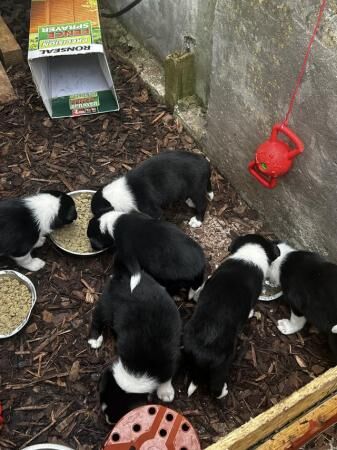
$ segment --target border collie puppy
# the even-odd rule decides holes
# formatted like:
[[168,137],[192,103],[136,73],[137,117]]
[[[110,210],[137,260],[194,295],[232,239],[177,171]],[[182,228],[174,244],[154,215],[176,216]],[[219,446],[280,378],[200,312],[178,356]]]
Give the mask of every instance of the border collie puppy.
[[162,208],[179,200],[185,201],[191,207],[195,208],[196,214],[189,222],[190,227],[197,227],[201,226],[207,207],[207,196],[211,201],[214,197],[210,180],[211,171],[209,162],[204,156],[184,151],[166,151],[147,159],[134,169],[130,171],[124,176],[118,178],[96,192],[92,199],[91,207],[94,215],[98,215],[110,208],[123,212],[140,211],[154,218],[160,218],[162,214]]
[[30,271],[36,271],[44,267],[45,263],[42,259],[31,257],[31,251],[35,248],[41,247],[44,243],[48,234],[53,230],[76,220],[77,216],[74,200],[68,195],[58,191],[46,191],[25,198],[5,199],[0,201],[0,255],[8,256],[15,260],[18,265]]
[[116,337],[117,352],[118,357],[103,373],[99,384],[101,408],[109,423],[114,423],[121,417],[136,406],[147,403],[148,394],[156,391],[157,395],[162,401],[169,402],[174,399],[174,390],[171,380],[176,370],[180,353],[181,321],[179,313],[173,300],[162,286],[146,273],[142,273],[141,281],[131,294],[130,289],[130,274],[125,270],[115,270],[93,312],[91,329],[88,342],[92,348],[99,348],[103,341],[102,331],[107,327],[111,329]]
[[337,357],[337,340],[335,335],[337,334],[337,265],[329,262],[317,253],[301,250],[296,250],[283,242],[278,244],[280,251],[280,255],[272,264],[269,271],[269,279],[276,284],[280,284],[282,288],[284,298],[291,308],[291,314],[290,319],[282,319],[278,321],[278,329],[285,335],[296,333],[302,329],[307,321],[316,326],[319,331],[328,334],[330,346],[336,359]]
[[99,217],[92,218],[88,226],[87,235],[90,240],[93,249],[97,250],[113,246],[115,247],[117,257],[127,268],[131,274],[130,288],[132,292],[141,279],[141,268],[153,277],[173,295],[183,288],[197,290],[203,283],[205,267],[205,259],[203,251],[199,244],[189,237],[176,226],[170,223],[158,220],[137,212],[125,213],[114,211],[110,211]]
[[192,317],[187,323],[184,330],[184,353],[191,382],[188,388],[188,396],[191,396],[200,384],[208,384],[212,394],[220,399],[228,394],[227,382],[229,369],[231,365],[236,347],[237,337],[255,305],[262,290],[262,285],[270,264],[279,254],[276,244],[258,235],[248,235],[237,238],[229,248],[231,255],[223,262],[206,282],[204,288],[201,290],[196,308]]

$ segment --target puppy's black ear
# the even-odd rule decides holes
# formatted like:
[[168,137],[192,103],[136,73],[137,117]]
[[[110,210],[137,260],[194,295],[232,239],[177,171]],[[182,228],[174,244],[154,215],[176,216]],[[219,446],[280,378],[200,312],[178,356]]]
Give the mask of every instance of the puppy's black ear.
[[274,242],[276,241],[273,241],[272,246],[272,256],[271,261],[273,261],[280,256],[280,250],[277,244],[277,243]]
[[242,245],[243,237],[241,236],[237,236],[239,237],[234,238],[229,247],[228,248],[229,253],[233,254],[234,253],[236,252],[238,248]]

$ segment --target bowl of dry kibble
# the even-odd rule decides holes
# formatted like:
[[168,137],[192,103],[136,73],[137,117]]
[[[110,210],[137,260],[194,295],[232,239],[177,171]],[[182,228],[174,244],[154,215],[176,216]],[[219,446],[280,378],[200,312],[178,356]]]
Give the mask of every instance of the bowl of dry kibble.
[[51,240],[57,247],[66,252],[74,255],[83,256],[88,256],[97,254],[105,251],[105,249],[97,251],[93,250],[91,246],[90,241],[87,236],[87,230],[90,219],[93,217],[91,209],[91,201],[95,191],[91,190],[78,190],[68,193],[74,200],[77,212],[77,219],[72,223],[56,230],[52,232],[49,236]]
[[20,331],[25,326],[29,319],[32,310],[35,304],[37,296],[34,285],[30,280],[30,279],[18,272],[11,270],[0,270],[0,339],[11,337]]

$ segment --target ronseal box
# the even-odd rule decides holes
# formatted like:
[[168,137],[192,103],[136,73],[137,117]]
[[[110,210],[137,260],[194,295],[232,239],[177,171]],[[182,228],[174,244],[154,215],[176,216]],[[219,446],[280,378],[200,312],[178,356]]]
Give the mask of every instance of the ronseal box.
[[32,0],[29,42],[28,61],[35,84],[50,116],[54,118],[76,116],[88,114],[101,113],[119,110],[118,101],[103,45],[97,0]]

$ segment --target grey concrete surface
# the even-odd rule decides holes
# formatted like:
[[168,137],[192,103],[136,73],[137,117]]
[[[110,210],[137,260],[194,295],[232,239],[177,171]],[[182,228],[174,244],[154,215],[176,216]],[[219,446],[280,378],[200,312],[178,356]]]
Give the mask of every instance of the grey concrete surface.
[[303,2],[268,0],[218,0],[215,15],[212,64],[206,148],[212,160],[230,180],[245,199],[258,210],[279,236],[299,245],[318,250],[337,259],[337,212],[336,208],[337,188],[337,66],[336,22],[337,2],[332,0],[318,41],[314,45],[309,66],[289,124],[305,142],[305,152],[296,159],[292,172],[279,180],[279,186],[274,190],[267,190],[254,181],[247,171],[247,165],[259,144],[266,139],[274,122],[282,120],[286,111],[293,86],[303,58],[319,2],[310,0]]
[[[253,158],[256,147],[267,138],[274,123],[283,119],[316,17],[319,0],[296,2],[292,0],[145,0],[122,19],[128,28],[135,35],[162,60],[168,53],[184,48],[184,36],[193,36],[192,49],[196,53],[197,64],[198,94],[208,105],[206,116],[206,127],[202,140],[205,152],[209,155],[212,161],[232,183],[249,204],[254,206],[279,236],[297,245],[317,250],[337,260],[337,212],[335,204],[337,193],[337,0],[330,0],[318,38],[314,44],[309,66],[289,124],[305,143],[304,153],[297,158],[291,172],[280,179],[278,187],[272,191],[263,188],[248,173],[247,164]],[[127,2],[108,0],[116,7],[120,7]]]

